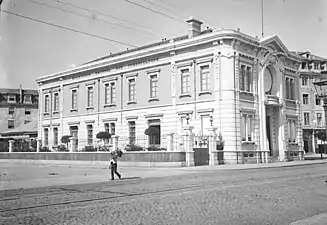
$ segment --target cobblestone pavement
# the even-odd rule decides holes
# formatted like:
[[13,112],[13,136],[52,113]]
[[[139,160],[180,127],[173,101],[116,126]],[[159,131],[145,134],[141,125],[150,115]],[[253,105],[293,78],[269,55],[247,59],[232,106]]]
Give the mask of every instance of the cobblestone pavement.
[[247,224],[275,224],[282,225],[327,212],[327,174],[325,164],[317,164],[280,168],[221,171],[200,171],[195,174],[188,174],[157,178],[133,179],[118,180],[98,183],[11,190],[0,191],[0,224],[88,224],[135,224],[139,225],[150,224]]

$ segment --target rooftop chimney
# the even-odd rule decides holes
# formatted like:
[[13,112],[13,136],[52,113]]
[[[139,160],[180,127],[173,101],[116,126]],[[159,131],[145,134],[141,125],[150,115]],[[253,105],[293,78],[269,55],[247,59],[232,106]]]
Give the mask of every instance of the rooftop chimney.
[[200,34],[201,32],[201,28],[202,22],[193,18],[194,17],[190,17],[186,22],[189,24],[189,28],[188,37],[191,38],[196,36]]
[[19,93],[20,91],[19,95],[20,93],[20,103],[23,103],[23,93],[22,86],[20,83]]

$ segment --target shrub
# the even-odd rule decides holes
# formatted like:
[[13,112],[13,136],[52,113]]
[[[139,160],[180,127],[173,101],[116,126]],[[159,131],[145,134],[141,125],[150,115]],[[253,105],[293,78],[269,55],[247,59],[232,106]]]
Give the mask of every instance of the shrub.
[[107,152],[111,151],[109,150],[111,149],[107,146],[98,146],[100,147],[96,148],[98,151]]
[[99,139],[104,140],[102,141],[109,140],[111,138],[111,134],[108,132],[102,131],[104,132],[101,132],[97,133],[96,138]]
[[144,151],[143,147],[133,144],[128,144],[127,146],[126,144],[125,151]]
[[45,146],[41,148],[40,151],[41,152],[51,152],[51,150],[47,147]]
[[146,149],[149,151],[167,151],[167,149],[166,148],[162,148],[154,146],[151,146]]
[[82,151],[85,152],[96,152],[97,150],[98,149],[93,146],[85,146]]
[[62,135],[61,142],[61,143],[66,144],[67,150],[68,148],[68,143],[70,142],[70,138],[73,136],[68,135],[64,135],[63,137]]
[[60,152],[67,152],[70,150],[64,145],[60,145],[57,147],[57,151]]

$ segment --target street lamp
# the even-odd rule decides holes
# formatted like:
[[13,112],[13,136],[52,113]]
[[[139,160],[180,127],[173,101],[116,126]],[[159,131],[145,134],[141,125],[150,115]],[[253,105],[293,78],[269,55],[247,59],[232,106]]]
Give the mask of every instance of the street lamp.
[[[327,82],[327,78],[326,80],[318,81],[320,82],[315,82],[313,83],[315,87],[317,94],[320,99],[323,99],[323,105],[325,117],[325,126],[327,126]],[[327,127],[326,128],[326,133],[325,137],[327,137]],[[322,148],[321,151],[321,158],[323,158],[322,152]]]

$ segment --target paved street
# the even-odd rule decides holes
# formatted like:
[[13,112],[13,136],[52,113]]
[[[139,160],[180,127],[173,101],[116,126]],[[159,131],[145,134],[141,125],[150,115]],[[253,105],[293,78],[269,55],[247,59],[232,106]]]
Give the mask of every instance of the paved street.
[[0,224],[196,224],[291,224],[295,225],[304,224],[326,224],[327,218],[327,181],[326,164],[318,164],[288,167],[241,170],[200,170],[167,177],[146,177],[140,178],[124,174],[127,179],[79,184],[32,188],[28,189],[4,190],[0,191]]

